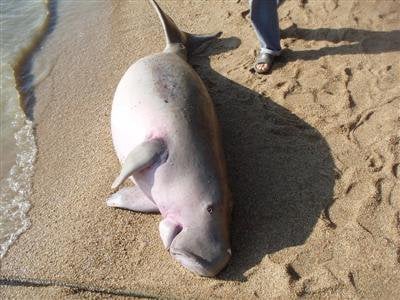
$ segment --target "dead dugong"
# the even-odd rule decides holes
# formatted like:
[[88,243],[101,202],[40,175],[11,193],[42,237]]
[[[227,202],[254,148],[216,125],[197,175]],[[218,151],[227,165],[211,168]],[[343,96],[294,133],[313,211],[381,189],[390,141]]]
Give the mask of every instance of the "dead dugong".
[[122,164],[122,171],[111,187],[118,188],[128,176],[137,184],[133,187],[124,188],[112,195],[107,201],[107,205],[142,212],[160,212],[163,218],[159,225],[160,236],[165,247],[175,259],[191,271],[203,276],[214,276],[225,267],[231,256],[229,232],[229,226],[231,210],[231,195],[229,190],[224,156],[221,144],[218,122],[212,101],[203,82],[187,61],[187,55],[202,44],[219,36],[220,33],[212,35],[193,35],[179,30],[170,17],[163,12],[155,1],[150,0],[156,10],[164,29],[166,40],[166,46],[163,52],[142,58],[131,66],[123,76],[117,87],[113,101],[111,117],[112,137],[117,156]]

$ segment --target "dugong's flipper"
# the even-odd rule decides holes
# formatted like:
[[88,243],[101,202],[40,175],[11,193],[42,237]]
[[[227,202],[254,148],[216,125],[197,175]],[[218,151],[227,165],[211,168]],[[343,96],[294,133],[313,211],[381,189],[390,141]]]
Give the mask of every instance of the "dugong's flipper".
[[112,185],[113,190],[118,187],[130,176],[134,173],[144,169],[150,166],[158,160],[163,152],[166,150],[163,141],[159,139],[155,139],[144,142],[133,149],[128,155],[122,167],[121,173],[116,179]]
[[182,226],[181,226],[172,220],[168,218],[162,220],[159,224],[159,230],[161,238],[165,248],[169,249],[171,244],[173,240],[182,229]]
[[123,208],[139,212],[145,212],[149,213],[154,212],[159,212],[158,207],[136,186],[132,187],[124,188],[110,196],[107,200],[107,205],[111,207]]

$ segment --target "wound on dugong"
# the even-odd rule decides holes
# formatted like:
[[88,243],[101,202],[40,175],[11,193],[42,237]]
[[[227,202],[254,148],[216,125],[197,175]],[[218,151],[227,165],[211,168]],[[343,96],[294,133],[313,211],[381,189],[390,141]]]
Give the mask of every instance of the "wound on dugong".
[[122,165],[121,172],[112,185],[113,189],[118,188],[128,177],[136,184],[132,187],[126,187],[119,190],[107,199],[108,206],[128,209],[139,212],[160,212],[162,217],[159,227],[161,239],[165,247],[173,257],[189,270],[202,276],[215,276],[225,267],[231,256],[229,229],[232,202],[228,182],[224,155],[221,143],[219,125],[212,101],[203,82],[187,61],[187,56],[200,46],[219,37],[221,33],[209,35],[195,35],[180,31],[170,17],[164,13],[155,1],[149,0],[157,12],[165,33],[166,46],[163,52],[145,57],[130,66],[118,84],[113,100],[111,118],[112,139],[116,153]]

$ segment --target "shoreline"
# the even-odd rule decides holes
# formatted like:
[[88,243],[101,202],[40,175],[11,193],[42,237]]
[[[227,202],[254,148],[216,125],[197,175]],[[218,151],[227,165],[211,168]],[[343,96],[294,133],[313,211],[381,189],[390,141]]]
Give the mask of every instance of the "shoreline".
[[[384,39],[394,35],[399,26],[400,14],[391,3],[366,3],[356,0],[340,3],[336,8],[328,3],[311,2],[302,7],[295,1],[285,1],[279,10],[283,34],[284,56],[274,67],[272,75],[262,76],[251,74],[257,42],[248,19],[241,17],[248,8],[247,2],[213,2],[213,6],[194,1],[159,1],[160,5],[184,31],[203,33],[223,30],[224,36],[193,63],[205,83],[215,103],[221,127],[235,204],[232,222],[232,261],[217,278],[201,278],[182,268],[163,248],[158,232],[159,216],[108,208],[105,203],[112,181],[120,168],[112,146],[109,121],[112,98],[117,83],[130,64],[141,57],[163,50],[163,35],[156,14],[146,2],[131,3],[127,2],[88,4],[84,19],[62,14],[67,4],[60,2],[58,23],[38,54],[32,70],[36,75],[43,60],[54,64],[48,76],[39,82],[35,90],[37,101],[34,111],[37,134],[38,153],[33,182],[32,207],[29,213],[32,225],[14,244],[1,262],[0,282],[7,297],[38,296],[67,297],[75,288],[31,288],[6,285],[4,278],[26,278],[118,290],[137,290],[161,297],[194,298],[260,298],[282,297],[291,299],[299,297],[399,297],[396,285],[400,280],[398,257],[400,238],[397,218],[400,211],[400,187],[395,183],[399,162],[399,123],[395,116],[400,104],[398,41]],[[346,39],[337,44],[328,40],[339,31],[306,31],[320,28],[323,20],[324,28],[351,28],[352,40]],[[374,38],[380,42],[377,49],[367,41]],[[332,55],[334,46],[344,53]],[[285,30],[295,23],[298,29]],[[348,21],[351,13],[358,21]],[[86,292],[75,291],[75,298]],[[349,105],[350,95],[354,105]]]
[[[50,21],[46,5],[41,6],[39,2],[38,6],[33,6],[27,11],[25,6],[21,6],[26,10],[21,10],[20,15],[16,15],[14,19],[7,17],[16,7],[4,5],[2,13],[5,13],[1,28],[3,46],[2,44],[1,98],[1,116],[2,120],[1,129],[1,180],[0,184],[1,196],[1,224],[5,227],[1,229],[0,261],[9,248],[22,233],[29,229],[30,225],[28,214],[30,207],[31,184],[33,179],[34,166],[37,150],[35,142],[34,127],[32,120],[26,112],[23,103],[27,98],[33,96],[29,72],[24,73],[21,71],[30,65],[37,50],[45,38],[48,26]],[[16,20],[21,21],[25,15],[37,12],[36,19],[26,23],[26,35],[22,34],[19,28],[15,28],[17,38],[13,39],[6,35]],[[27,87],[28,91],[22,92]]]
[[[20,105],[28,120],[33,121],[33,113],[35,102],[34,90],[37,83],[33,80],[35,76],[32,73],[32,68],[35,59],[35,55],[37,55],[56,25],[57,21],[57,16],[56,12],[57,8],[57,0],[49,0],[46,5],[47,13],[46,18],[39,33],[32,39],[32,44],[25,48],[20,58],[13,68],[15,73],[16,83],[16,87],[20,96]],[[38,77],[41,77],[41,74],[34,74]]]

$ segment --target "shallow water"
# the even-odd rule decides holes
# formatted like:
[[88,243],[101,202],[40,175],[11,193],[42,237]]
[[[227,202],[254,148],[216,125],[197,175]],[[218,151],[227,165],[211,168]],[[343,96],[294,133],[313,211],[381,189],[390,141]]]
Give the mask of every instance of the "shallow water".
[[[57,60],[59,54],[56,49],[61,49],[70,43],[71,39],[77,36],[81,39],[86,39],[81,29],[92,20],[101,17],[99,12],[112,12],[111,3],[107,1],[74,1],[40,0],[0,0],[1,70],[0,125],[1,125],[0,146],[0,259],[4,256],[7,250],[20,234],[26,230],[30,225],[27,213],[30,207],[29,198],[31,194],[31,185],[37,148],[35,143],[33,109],[36,101],[34,93],[35,88],[50,74]],[[50,47],[46,47],[50,34],[52,38]],[[57,33],[53,36],[52,32],[57,26]]]
[[11,243],[25,230],[29,227],[29,221],[26,215],[30,205],[28,201],[31,191],[31,178],[33,174],[33,164],[35,159],[36,151],[32,122],[27,119],[21,105],[21,97],[18,91],[17,84],[16,71],[27,55],[29,55],[46,30],[48,18],[48,6],[46,1],[38,0],[21,1],[15,0],[0,0],[1,64],[1,87],[0,110],[0,124],[1,128],[0,139],[0,244],[0,258],[3,257]]

